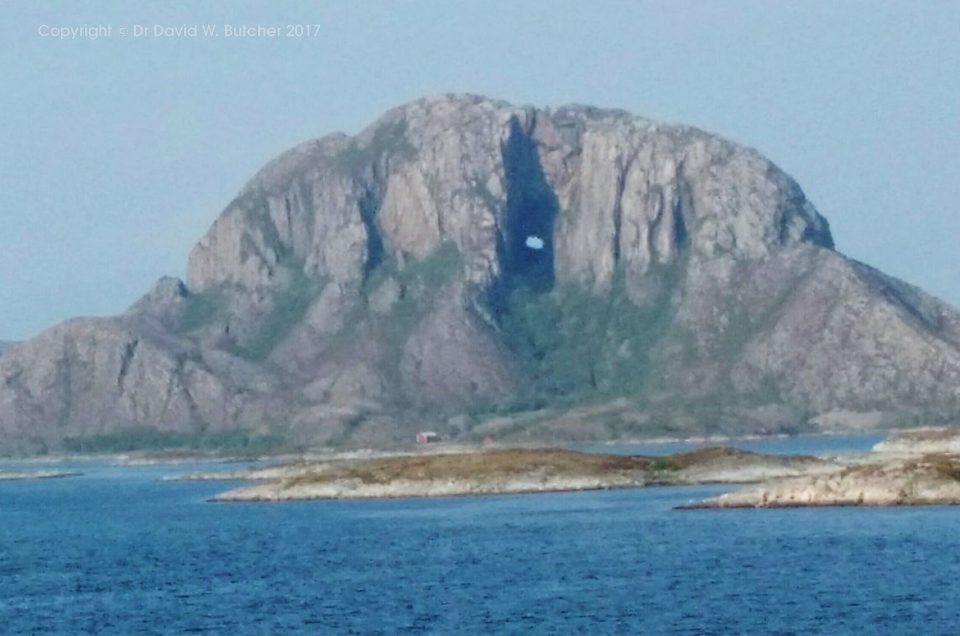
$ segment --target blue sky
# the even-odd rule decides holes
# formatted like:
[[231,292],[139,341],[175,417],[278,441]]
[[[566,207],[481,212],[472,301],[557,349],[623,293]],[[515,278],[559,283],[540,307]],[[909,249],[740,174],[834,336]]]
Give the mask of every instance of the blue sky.
[[[463,1],[431,0],[331,2],[206,2],[198,7],[132,2],[6,3],[2,10],[0,134],[5,147],[0,156],[0,339],[21,339],[74,315],[105,315],[122,311],[163,274],[182,276],[188,252],[224,206],[262,164],[292,144],[338,130],[353,133],[391,106],[425,95],[449,91],[477,93],[540,106],[579,102],[621,108],[661,120],[690,123],[758,149],[795,177],[831,225],[840,250],[960,305],[956,244],[960,234],[960,2],[895,2],[585,1]],[[245,38],[120,37],[117,28],[196,25],[285,25],[319,25],[317,36]],[[114,28],[111,38],[60,40],[38,34],[41,25],[74,27],[103,24]]]

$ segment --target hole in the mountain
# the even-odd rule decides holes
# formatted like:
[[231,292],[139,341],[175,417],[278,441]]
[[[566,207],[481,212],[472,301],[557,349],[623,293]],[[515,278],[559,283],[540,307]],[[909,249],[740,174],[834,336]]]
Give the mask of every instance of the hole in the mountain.
[[504,224],[500,247],[502,271],[501,292],[507,292],[519,284],[538,292],[547,291],[554,286],[554,256],[553,233],[558,204],[554,193],[543,173],[535,141],[523,131],[515,118],[510,125],[510,134],[502,149],[506,186],[506,200]]
[[366,229],[367,241],[367,258],[363,269],[364,281],[383,262],[385,252],[382,237],[376,222],[376,217],[379,206],[377,198],[373,192],[367,191],[358,203],[361,219]]
[[674,239],[677,246],[682,248],[686,246],[688,238],[688,233],[683,214],[683,208],[682,203],[678,201],[674,210]]

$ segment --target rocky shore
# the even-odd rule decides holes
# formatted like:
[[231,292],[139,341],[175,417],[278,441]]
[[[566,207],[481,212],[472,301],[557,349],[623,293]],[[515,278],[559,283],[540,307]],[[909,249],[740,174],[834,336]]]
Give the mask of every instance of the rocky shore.
[[937,428],[929,427],[893,432],[885,440],[880,442],[873,447],[874,453],[890,453],[911,455],[936,453],[960,455],[960,428]]
[[253,470],[183,475],[179,479],[249,479],[258,483],[230,490],[214,498],[218,501],[273,501],[315,499],[425,497],[585,490],[636,487],[651,485],[710,483],[743,483],[776,476],[818,473],[836,469],[836,463],[812,457],[791,457],[759,454],[727,448],[713,448],[661,457],[633,456],[578,452],[559,449],[526,449],[516,448],[443,453],[426,453],[302,462]]
[[722,508],[844,506],[953,505],[960,504],[960,457],[939,454],[885,463],[871,463],[853,466],[825,475],[813,475],[779,480],[681,507],[686,508]]
[[960,504],[960,430],[949,428],[928,428],[897,432],[875,446],[872,452],[849,465],[824,474],[814,474],[770,480],[758,485],[707,500],[682,506],[687,509],[710,508],[844,506],[956,505]]

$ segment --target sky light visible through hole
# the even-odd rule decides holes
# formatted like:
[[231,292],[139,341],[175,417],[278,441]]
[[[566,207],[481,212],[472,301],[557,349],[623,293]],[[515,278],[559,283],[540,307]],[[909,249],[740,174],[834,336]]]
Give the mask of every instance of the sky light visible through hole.
[[543,249],[545,244],[543,239],[541,237],[534,235],[530,235],[526,239],[525,244],[529,249],[539,250]]

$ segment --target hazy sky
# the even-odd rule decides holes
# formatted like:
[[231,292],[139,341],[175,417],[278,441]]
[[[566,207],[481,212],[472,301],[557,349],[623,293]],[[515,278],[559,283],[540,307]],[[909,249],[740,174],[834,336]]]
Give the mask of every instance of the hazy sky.
[[[187,254],[229,200],[263,163],[294,143],[337,130],[353,133],[391,106],[441,91],[470,92],[541,106],[578,102],[625,109],[653,118],[693,124],[754,147],[792,174],[831,223],[838,249],[960,305],[957,249],[960,227],[960,2],[741,1],[446,1],[207,2],[190,8],[125,0],[120,2],[4,3],[0,9],[0,132],[4,147],[0,157],[0,339],[21,339],[70,316],[119,313],[163,274],[183,275]],[[79,27],[112,26],[111,37],[66,39],[40,35],[40,27]],[[219,36],[153,37],[154,25],[170,26],[217,25]],[[224,38],[224,27],[281,26],[282,37]],[[287,24],[320,25],[310,37],[285,37]],[[151,37],[133,37],[134,25],[145,26]]]

